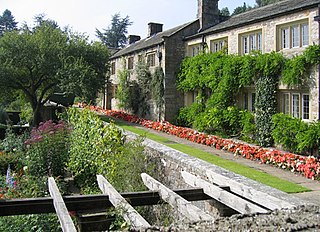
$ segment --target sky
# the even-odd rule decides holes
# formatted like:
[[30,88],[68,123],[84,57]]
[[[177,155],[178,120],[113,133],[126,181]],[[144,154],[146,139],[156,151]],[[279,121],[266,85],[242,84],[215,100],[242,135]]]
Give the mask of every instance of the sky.
[[[100,30],[108,28],[111,23],[112,14],[120,13],[121,17],[128,16],[133,23],[128,29],[128,35],[139,35],[143,38],[147,36],[148,27],[147,26],[149,22],[164,23],[163,29],[166,30],[196,19],[197,11],[197,0],[0,0],[0,15],[6,9],[10,10],[15,19],[19,24],[26,23],[32,26],[34,15],[45,14],[47,18],[55,20],[60,27],[69,26],[75,31],[87,34],[91,40],[98,40],[95,36],[96,28]],[[255,5],[255,0],[219,0],[219,9],[225,7],[229,8],[231,14],[236,7],[243,5],[244,2],[251,6]]]

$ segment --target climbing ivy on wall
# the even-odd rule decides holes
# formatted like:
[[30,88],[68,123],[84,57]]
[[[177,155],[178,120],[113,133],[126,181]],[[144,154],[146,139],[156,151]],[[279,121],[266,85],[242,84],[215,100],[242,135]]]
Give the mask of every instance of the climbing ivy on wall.
[[[311,45],[302,54],[291,59],[286,58],[280,53],[275,52],[263,54],[257,52],[250,55],[241,56],[237,55],[229,55],[224,52],[201,54],[192,58],[187,58],[183,61],[178,78],[178,89],[185,92],[192,91],[196,91],[200,94],[201,104],[205,103],[204,112],[208,111],[213,108],[220,109],[226,109],[230,106],[234,106],[236,102],[236,94],[245,86],[254,85],[256,90],[256,119],[255,117],[259,145],[267,146],[272,145],[272,139],[271,132],[272,128],[271,121],[272,115],[276,114],[276,98],[277,88],[280,82],[289,86],[302,84],[307,81],[309,77],[310,67],[320,63],[320,45]],[[199,113],[193,118],[194,122],[200,121],[198,117],[203,117],[204,114]],[[210,92],[208,96],[203,93]],[[185,107],[182,112],[186,113]],[[195,104],[199,104],[198,100]],[[188,122],[190,124],[195,124]]]
[[151,85],[152,99],[153,99],[158,112],[158,120],[161,120],[162,110],[164,103],[164,73],[162,67],[156,67],[153,75],[152,76]]
[[123,66],[123,69],[119,71],[119,84],[116,97],[119,101],[119,106],[130,112],[138,115],[144,117],[149,113],[150,109],[150,104],[154,103],[157,108],[159,121],[163,112],[164,98],[164,73],[162,67],[156,67],[153,73],[150,72],[149,68],[145,62],[138,62],[134,71],[136,79],[130,78],[133,73],[125,67],[125,62]]

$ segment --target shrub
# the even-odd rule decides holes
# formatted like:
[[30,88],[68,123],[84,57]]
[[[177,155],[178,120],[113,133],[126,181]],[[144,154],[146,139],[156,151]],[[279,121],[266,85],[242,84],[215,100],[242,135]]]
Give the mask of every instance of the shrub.
[[65,170],[65,166],[68,160],[68,130],[65,125],[65,123],[61,121],[57,123],[55,123],[51,120],[44,123],[41,123],[38,128],[34,128],[31,133],[30,139],[25,142],[28,146],[27,153],[27,158],[28,174],[36,176],[58,176],[63,175]]
[[140,173],[143,172],[145,163],[143,152],[143,147],[140,141],[125,142],[125,138],[121,130],[111,123],[109,124],[104,123],[96,114],[86,109],[80,111],[71,107],[68,111],[68,121],[72,127],[70,148],[69,152],[70,156],[70,160],[68,164],[69,169],[75,177],[76,183],[83,189],[90,187],[96,187],[96,175],[100,174],[104,176],[120,191],[126,191],[141,190],[143,184],[140,177]]
[[298,150],[299,143],[298,139],[298,135],[301,137],[307,131],[308,127],[306,123],[302,122],[302,120],[301,119],[293,118],[291,116],[280,113],[281,114],[275,114],[272,118],[273,128],[272,132],[272,136],[275,142],[275,143],[280,145],[285,149],[292,152],[297,152]]

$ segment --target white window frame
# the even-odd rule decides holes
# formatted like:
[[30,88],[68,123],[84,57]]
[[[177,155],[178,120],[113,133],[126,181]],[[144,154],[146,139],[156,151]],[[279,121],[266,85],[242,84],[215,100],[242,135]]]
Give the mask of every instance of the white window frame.
[[243,54],[248,54],[253,51],[262,51],[262,31],[260,30],[261,31],[256,31],[240,35],[241,47],[240,45],[241,51],[238,53]]
[[288,49],[290,48],[289,33],[289,27],[285,27],[287,28],[282,28],[281,31],[281,48],[284,49]]
[[[302,94],[302,119],[307,120],[311,119],[310,118],[310,95],[308,94]],[[307,102],[307,105],[304,104]],[[307,96],[307,100],[306,98]]]
[[284,25],[278,27],[278,31],[279,35],[278,34],[279,43],[278,41],[279,47],[278,51],[279,50],[283,50],[287,49],[304,47],[309,45],[309,24],[305,20],[302,22],[296,22],[289,25],[288,24]]
[[211,40],[211,48],[210,48],[212,53],[218,52],[224,49],[224,46],[225,48],[228,44],[227,38],[223,38],[221,39]]
[[300,47],[300,29],[299,25],[293,25],[291,28],[291,42],[292,48],[295,48]]
[[309,44],[309,27],[308,23],[302,23],[301,26],[301,34],[302,42],[302,46],[308,46]]
[[[292,112],[292,117],[296,118],[300,118],[300,94],[296,93],[293,93],[292,96],[292,109],[291,114]],[[294,98],[297,97],[297,99]]]

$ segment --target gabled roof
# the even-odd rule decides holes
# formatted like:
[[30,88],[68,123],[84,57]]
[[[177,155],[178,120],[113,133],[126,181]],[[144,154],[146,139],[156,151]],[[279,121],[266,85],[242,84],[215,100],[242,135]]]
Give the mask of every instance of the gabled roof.
[[166,37],[170,37],[172,36],[181,30],[197,21],[197,20],[190,22],[159,33],[156,34],[150,37],[145,38],[127,46],[116,53],[111,57],[111,59],[119,57],[141,50],[158,45],[164,42],[164,38]]
[[299,11],[316,7],[320,4],[320,0],[285,0],[277,3],[254,9],[248,11],[231,17],[227,20],[205,30],[195,35],[187,37],[187,39],[195,38],[204,35],[216,33],[247,25],[263,21],[291,13],[297,12]]

